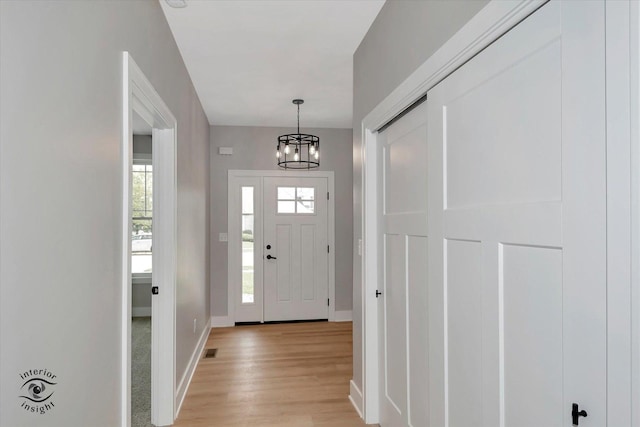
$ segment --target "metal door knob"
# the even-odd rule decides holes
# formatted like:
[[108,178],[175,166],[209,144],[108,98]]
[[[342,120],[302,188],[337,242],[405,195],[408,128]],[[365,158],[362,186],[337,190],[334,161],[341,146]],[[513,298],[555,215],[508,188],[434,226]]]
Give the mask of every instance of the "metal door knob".
[[277,258],[270,255],[267,255],[266,258],[270,260],[273,259],[277,259]]

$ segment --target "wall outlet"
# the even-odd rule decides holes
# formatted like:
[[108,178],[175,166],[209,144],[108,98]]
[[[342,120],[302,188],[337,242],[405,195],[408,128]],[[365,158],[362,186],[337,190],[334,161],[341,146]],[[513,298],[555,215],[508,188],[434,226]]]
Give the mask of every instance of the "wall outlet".
[[362,254],[362,239],[358,239],[358,243],[357,247],[358,255],[361,256]]
[[197,328],[197,320],[198,319],[194,318],[193,323],[193,331],[195,335]]
[[226,233],[219,233],[219,241],[222,242],[227,242],[228,240],[228,234]]

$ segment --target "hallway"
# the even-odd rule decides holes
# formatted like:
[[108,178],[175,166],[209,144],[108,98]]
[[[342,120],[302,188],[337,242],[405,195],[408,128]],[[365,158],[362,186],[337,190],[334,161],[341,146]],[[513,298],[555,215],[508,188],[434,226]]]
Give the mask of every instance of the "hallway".
[[258,325],[213,329],[205,348],[218,348],[216,358],[201,360],[198,366],[175,426],[198,426],[329,427],[355,427],[364,425],[349,401],[349,381],[352,376],[352,322],[336,323],[315,322],[305,323]]

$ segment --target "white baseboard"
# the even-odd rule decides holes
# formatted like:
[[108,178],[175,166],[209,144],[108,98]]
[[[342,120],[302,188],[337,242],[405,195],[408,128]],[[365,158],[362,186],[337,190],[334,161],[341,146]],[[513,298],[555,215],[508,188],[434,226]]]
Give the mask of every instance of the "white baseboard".
[[350,392],[349,399],[359,415],[364,420],[363,413],[363,397],[362,393],[352,379],[350,382]]
[[235,323],[230,320],[228,316],[212,316],[211,319],[211,327],[213,328],[230,327],[235,326]]
[[185,372],[179,384],[176,394],[176,402],[178,402],[175,418],[177,419],[180,410],[187,393],[187,391],[201,357],[211,329],[205,326]]
[[150,317],[152,314],[152,308],[150,307],[132,307],[132,317]]
[[352,310],[344,310],[342,311],[335,311],[334,320],[336,322],[343,322],[352,321]]
[[[230,327],[235,326],[235,323],[230,320],[227,316],[211,316],[211,328],[217,328]],[[342,311],[336,311],[334,317],[333,321],[338,322],[345,322],[352,321],[352,310],[344,310]]]

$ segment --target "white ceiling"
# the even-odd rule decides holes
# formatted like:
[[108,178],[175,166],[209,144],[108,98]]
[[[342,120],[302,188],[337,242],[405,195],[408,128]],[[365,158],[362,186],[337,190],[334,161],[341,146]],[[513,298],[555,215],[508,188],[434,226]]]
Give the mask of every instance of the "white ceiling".
[[259,126],[296,126],[296,107],[290,102],[295,98],[302,98],[306,101],[301,107],[301,128],[312,127],[352,128],[352,56],[383,4],[385,0],[215,0],[187,0],[187,8],[170,8],[164,0],[159,0],[167,19],[210,123],[216,125]]

